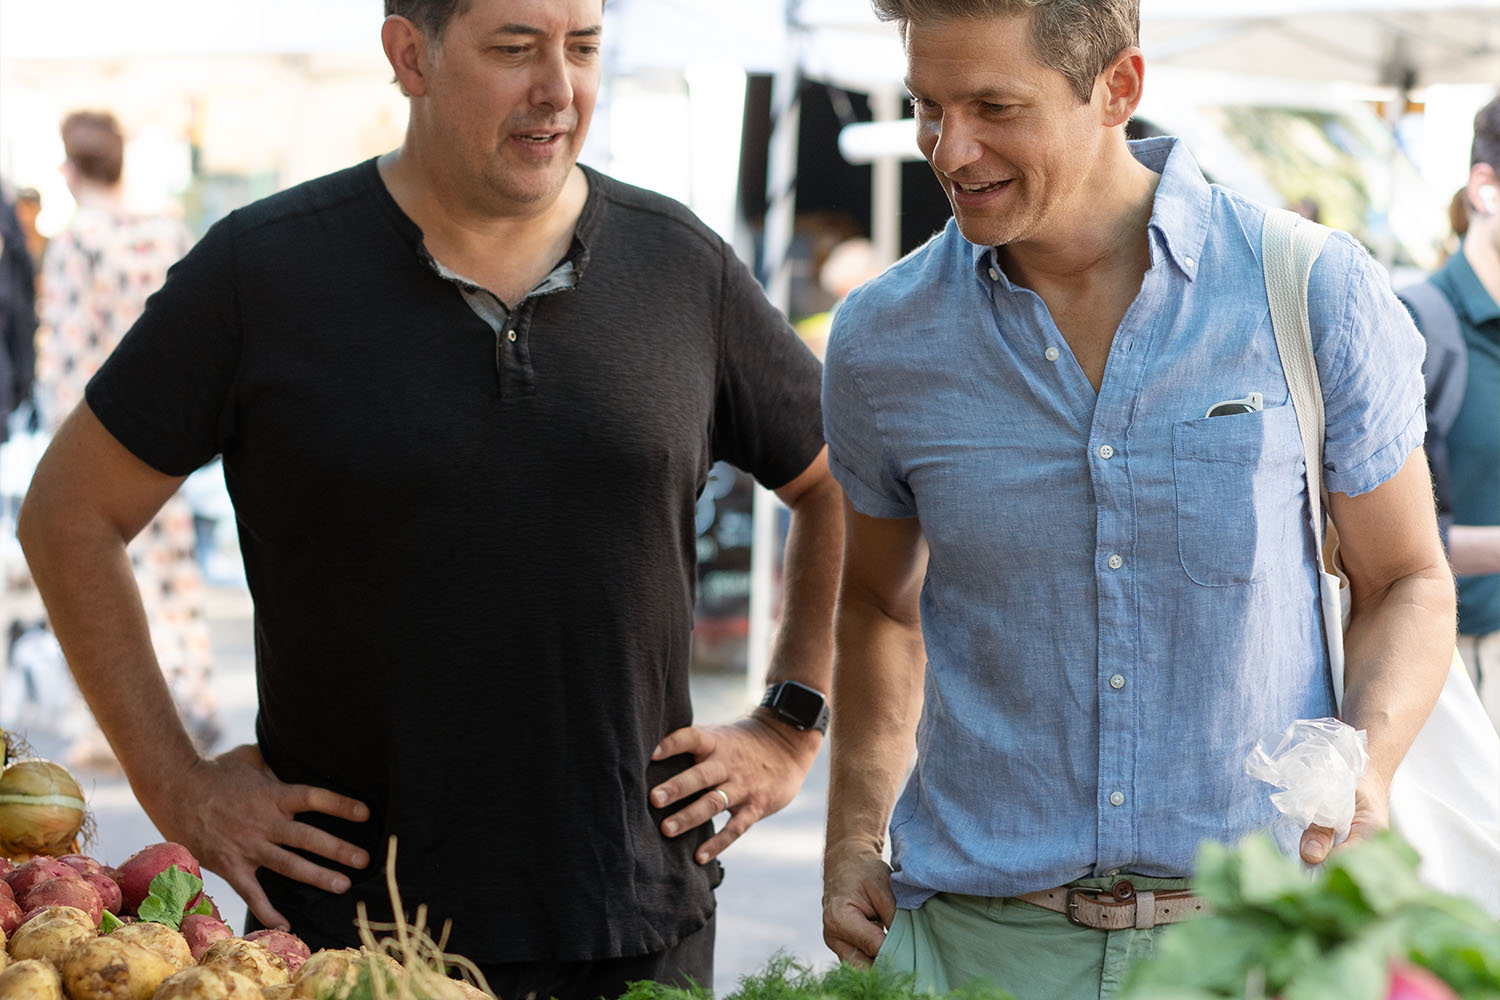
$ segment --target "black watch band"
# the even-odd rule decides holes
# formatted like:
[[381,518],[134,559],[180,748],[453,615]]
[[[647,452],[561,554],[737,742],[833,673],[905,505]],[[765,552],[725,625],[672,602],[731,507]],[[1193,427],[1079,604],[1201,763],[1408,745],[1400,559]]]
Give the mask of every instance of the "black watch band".
[[782,681],[769,685],[760,705],[770,708],[780,718],[798,730],[815,730],[821,733],[826,733],[829,721],[829,711],[826,697],[814,688],[796,681]]

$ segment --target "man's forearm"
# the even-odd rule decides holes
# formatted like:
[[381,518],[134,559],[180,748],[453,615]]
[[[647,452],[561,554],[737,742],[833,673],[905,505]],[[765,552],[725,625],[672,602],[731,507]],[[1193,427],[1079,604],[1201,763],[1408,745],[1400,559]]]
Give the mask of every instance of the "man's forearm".
[[784,560],[782,613],[768,668],[767,681],[796,680],[827,694],[831,685],[833,650],[833,620],[844,534],[842,493],[831,477],[800,496],[792,509]]
[[1444,573],[1406,577],[1377,594],[1356,601],[1345,638],[1346,670],[1343,716],[1346,722],[1367,732],[1372,768],[1388,783],[1430,713],[1443,684],[1452,656],[1455,636],[1452,580]]
[[919,622],[896,622],[872,607],[847,599],[839,612],[835,670],[825,866],[831,866],[844,855],[872,852],[878,856],[884,848],[886,826],[914,751],[915,733],[923,701],[924,651]]

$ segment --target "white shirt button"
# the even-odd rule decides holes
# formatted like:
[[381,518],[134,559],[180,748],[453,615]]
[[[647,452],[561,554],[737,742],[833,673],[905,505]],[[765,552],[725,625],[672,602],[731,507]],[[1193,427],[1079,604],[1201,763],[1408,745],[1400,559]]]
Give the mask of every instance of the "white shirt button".
[[1196,264],[1195,258],[1191,256],[1184,256],[1184,262],[1185,266],[1190,269],[1194,268]]
[[1109,799],[1110,803],[1116,807],[1123,805],[1125,801],[1125,797],[1123,793],[1119,791],[1115,791],[1110,794]]
[[1060,353],[1056,347],[1048,347],[1044,352],[1044,356],[1048,362],[1054,362],[1058,360]]
[[1101,459],[1108,460],[1112,458],[1115,452],[1111,445],[1106,444],[1100,446],[1098,450],[1098,454]]
[[1107,564],[1111,570],[1117,570],[1123,566],[1123,558],[1117,554],[1111,554],[1107,560]]
[[517,339],[517,334],[515,330],[508,330],[507,333],[507,337],[510,342],[514,343]]
[[994,281],[998,281],[1000,277],[998,270],[992,266],[988,270],[989,277]]
[[1116,674],[1110,677],[1109,682],[1111,687],[1117,690],[1122,688],[1125,684],[1125,678],[1121,674]]

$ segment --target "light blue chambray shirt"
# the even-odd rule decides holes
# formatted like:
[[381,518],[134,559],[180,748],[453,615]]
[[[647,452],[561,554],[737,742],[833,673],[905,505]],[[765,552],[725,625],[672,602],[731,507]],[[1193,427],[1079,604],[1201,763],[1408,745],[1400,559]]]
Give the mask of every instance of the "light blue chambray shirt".
[[[931,554],[920,606],[928,663],[916,765],[891,817],[895,889],[899,906],[913,908],[937,890],[1001,897],[1118,871],[1154,876],[1187,876],[1200,840],[1232,841],[1273,821],[1268,786],[1245,776],[1243,761],[1254,742],[1297,719],[1335,715],[1322,637],[1309,508],[1298,429],[1273,338],[1260,260],[1262,208],[1205,181],[1186,149],[1171,138],[1132,143],[1136,157],[1161,175],[1150,225],[1151,268],[1117,332],[1097,396],[1037,295],[1006,280],[991,248],[968,244],[954,224],[850,297],[836,314],[824,375],[824,419],[832,469],[858,511],[878,518],[918,517]],[[1379,268],[1352,238],[1337,233],[1327,243],[1310,282],[1310,315],[1327,410],[1325,473],[1328,490],[1357,496],[1387,481],[1423,441],[1422,341]],[[1210,405],[1256,391],[1264,396],[1263,412],[1205,418]]]

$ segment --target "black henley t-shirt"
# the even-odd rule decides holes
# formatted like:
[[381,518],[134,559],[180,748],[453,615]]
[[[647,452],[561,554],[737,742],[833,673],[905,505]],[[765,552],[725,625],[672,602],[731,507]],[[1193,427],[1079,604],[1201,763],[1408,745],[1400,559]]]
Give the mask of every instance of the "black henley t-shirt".
[[730,461],[774,489],[804,470],[822,447],[818,364],[723,241],[678,203],[586,169],[590,190],[569,255],[577,283],[512,304],[506,323],[493,330],[425,259],[420,231],[389,195],[372,160],[231,212],[178,265],[86,392],[91,410],[132,453],[164,474],[184,475],[221,454],[254,603],[261,752],[282,781],[327,787],[366,802],[374,815],[366,824],[302,817],[371,851],[372,862],[339,897],[261,871],[270,899],[314,945],[356,944],[355,901],[366,900],[373,920],[389,913],[384,873],[387,837],[397,836],[397,876],[406,910],[426,903],[432,929],[453,921],[448,950],[482,963],[610,958],[659,951],[706,924],[720,867],[693,861],[708,827],[669,841],[647,791],[691,760],[649,761],[659,739],[692,720],[688,676],[695,579],[695,502],[715,459]]

